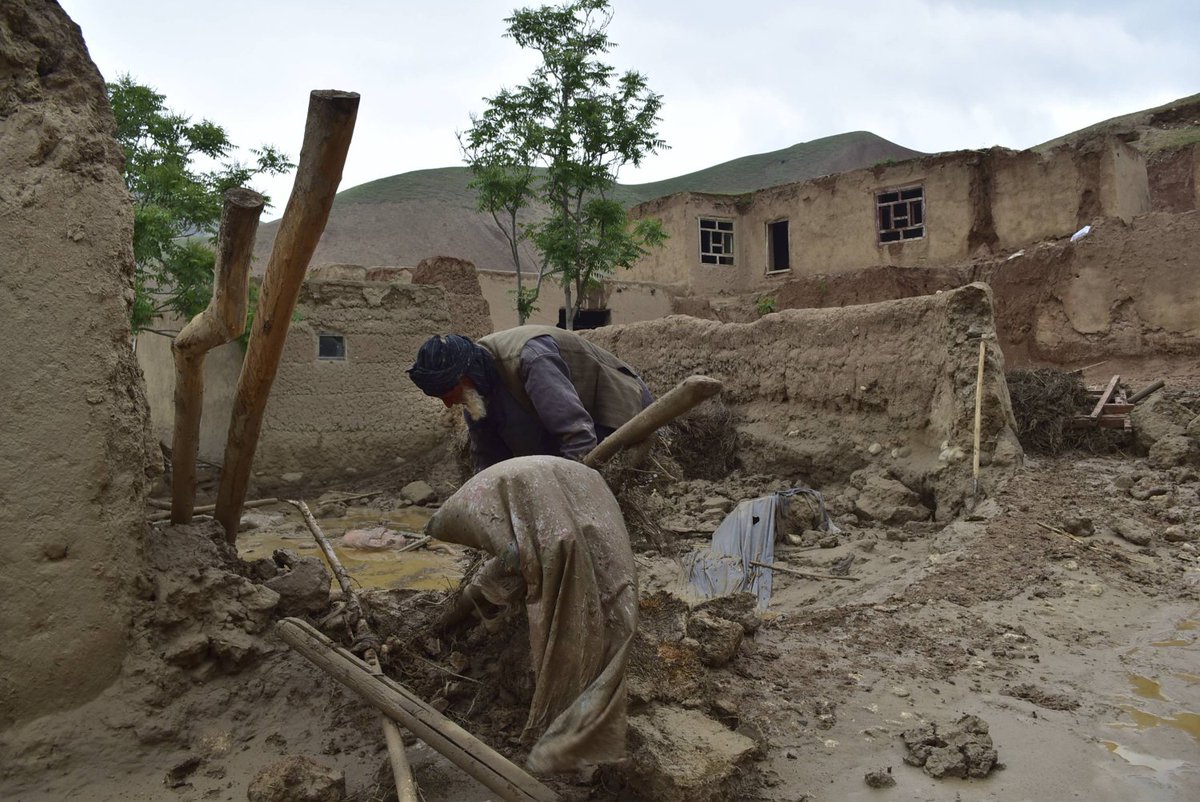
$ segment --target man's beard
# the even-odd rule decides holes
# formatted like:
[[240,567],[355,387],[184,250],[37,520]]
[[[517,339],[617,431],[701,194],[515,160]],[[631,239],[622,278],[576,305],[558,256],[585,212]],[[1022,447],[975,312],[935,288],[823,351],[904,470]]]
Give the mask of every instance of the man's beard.
[[464,387],[462,395],[462,403],[468,416],[473,420],[477,421],[486,418],[487,414],[486,403],[480,393],[474,387]]

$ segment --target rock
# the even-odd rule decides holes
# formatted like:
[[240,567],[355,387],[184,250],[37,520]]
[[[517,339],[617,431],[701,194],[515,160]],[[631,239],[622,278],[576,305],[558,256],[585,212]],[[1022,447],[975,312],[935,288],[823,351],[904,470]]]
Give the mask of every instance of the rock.
[[707,512],[712,510],[716,510],[720,512],[726,512],[732,507],[732,502],[727,498],[720,496],[712,496],[704,500],[700,505],[703,510]]
[[311,556],[301,557],[284,550],[278,550],[273,554],[274,562],[287,571],[265,581],[264,585],[279,594],[277,609],[281,616],[294,616],[319,613],[328,606],[331,577],[321,559]]
[[188,779],[203,763],[203,758],[197,755],[193,755],[178,763],[168,771],[164,779],[164,784],[169,788],[180,788],[189,784]]
[[741,643],[744,632],[741,624],[700,611],[689,616],[687,624],[687,635],[698,642],[700,660],[707,665],[717,667],[724,665],[732,659]]
[[1062,527],[1068,533],[1081,537],[1091,537],[1095,532],[1095,528],[1094,523],[1091,518],[1085,516],[1078,512],[1074,512],[1063,520]]
[[876,475],[868,475],[865,480],[855,504],[855,512],[869,519],[891,524],[902,524],[909,521],[921,521],[930,519],[931,511],[923,505],[917,495],[899,481]]
[[163,659],[170,664],[183,668],[191,668],[197,666],[207,657],[209,649],[209,637],[202,633],[191,632],[176,638],[168,644],[163,654]]
[[1185,433],[1188,437],[1200,439],[1200,415],[1198,415],[1189,422],[1185,428]]
[[694,710],[659,706],[629,719],[629,759],[624,769],[630,786],[637,788],[641,797],[659,802],[711,802],[733,798],[730,785],[737,775],[739,766],[757,752],[755,741]]
[[310,758],[302,756],[289,756],[263,769],[251,782],[247,791],[248,802],[343,802],[346,797],[345,778],[343,772],[335,768],[328,767]]
[[407,542],[407,538],[401,533],[382,526],[365,529],[353,529],[346,531],[342,537],[342,544],[346,547],[365,550],[381,550],[402,548]]
[[905,458],[911,455],[912,451],[910,446],[905,445],[891,450],[891,456],[894,458]]
[[966,521],[985,521],[991,519],[1002,513],[1002,509],[998,502],[994,499],[988,498],[977,504],[966,517]]
[[1183,525],[1177,524],[1166,527],[1163,532],[1163,537],[1165,541],[1173,543],[1181,543],[1196,541],[1197,536],[1195,532],[1189,532]]
[[872,788],[886,788],[896,786],[896,781],[889,769],[881,769],[869,772],[864,775],[864,780],[867,785]]
[[220,668],[227,672],[232,673],[248,666],[268,652],[269,648],[258,639],[241,630],[225,629],[211,636],[210,647],[213,654],[220,662]]
[[1171,492],[1169,487],[1158,485],[1135,485],[1129,491],[1129,495],[1136,500],[1146,500],[1158,496],[1168,495]]
[[1194,416],[1186,407],[1159,394],[1155,394],[1137,404],[1130,413],[1135,440],[1140,447],[1147,450],[1164,437],[1176,435],[1184,435]]
[[435,493],[432,487],[428,483],[418,480],[405,485],[401,490],[401,497],[416,505],[424,505],[435,500]]
[[292,484],[301,481],[303,477],[303,473],[299,472],[291,472],[281,475],[280,479],[283,483]]
[[1200,449],[1197,445],[1197,441],[1184,435],[1169,435],[1159,439],[1149,448],[1148,461],[1155,468],[1164,469],[1197,462],[1200,455]]
[[1147,546],[1151,542],[1153,534],[1150,528],[1130,518],[1124,517],[1118,517],[1113,520],[1112,525],[1113,530],[1121,537],[1132,544],[1140,546]]
[[242,515],[239,524],[239,531],[248,531],[275,525],[284,520],[284,515],[277,513],[268,513],[249,511]]
[[877,442],[873,442],[867,449],[868,453],[873,456],[880,454],[883,450],[883,446]]
[[965,778],[968,772],[966,757],[960,749],[949,746],[944,747],[935,747],[931,749],[924,765],[925,773],[937,779],[947,776]]
[[319,519],[340,518],[345,517],[348,508],[345,503],[338,501],[327,501],[319,503],[314,511],[314,516]]
[[986,722],[975,716],[965,715],[953,725],[944,728],[934,724],[924,724],[905,731],[900,735],[907,749],[904,759],[906,764],[923,767],[926,773],[935,778],[947,776],[962,777],[984,777],[995,767],[998,757],[989,734]]

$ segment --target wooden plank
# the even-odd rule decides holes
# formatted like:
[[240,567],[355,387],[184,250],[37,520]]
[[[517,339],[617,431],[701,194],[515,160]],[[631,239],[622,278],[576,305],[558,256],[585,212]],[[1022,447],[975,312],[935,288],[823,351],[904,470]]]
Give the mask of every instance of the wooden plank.
[[1125,415],[1102,415],[1096,418],[1088,416],[1079,416],[1066,421],[1067,428],[1075,429],[1096,428],[1130,428],[1130,418]]
[[553,791],[387,676],[375,672],[355,655],[338,646],[309,624],[297,618],[286,618],[276,623],[276,632],[289,645],[344,686],[358,693],[362,699],[402,724],[431,747],[504,799],[522,802],[555,802],[560,798]]
[[1105,405],[1107,404],[1119,381],[1119,375],[1114,375],[1111,379],[1107,387],[1101,396],[1090,415],[1093,419],[1099,418]]
[[1135,406],[1134,404],[1124,403],[1111,403],[1104,405],[1101,415],[1125,415],[1131,412]]

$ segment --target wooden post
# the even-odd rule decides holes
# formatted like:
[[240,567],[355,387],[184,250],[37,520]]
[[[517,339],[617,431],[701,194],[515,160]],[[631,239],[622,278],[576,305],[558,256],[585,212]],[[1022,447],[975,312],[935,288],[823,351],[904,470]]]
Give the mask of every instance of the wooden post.
[[295,183],[276,236],[264,278],[254,324],[235,395],[217,499],[216,519],[220,522],[230,543],[234,543],[263,417],[292,316],[309,262],[326,224],[341,177],[354,126],[359,100],[358,93],[327,90],[312,92]]
[[213,295],[207,308],[189,322],[172,342],[176,373],[174,397],[174,427],[172,445],[172,487],[171,520],[178,525],[192,520],[195,497],[195,475],[204,393],[204,364],[207,351],[240,337],[245,327],[248,302],[249,271],[256,232],[264,204],[262,196],[243,187],[225,193],[219,232],[218,250],[214,272]]
[[720,381],[706,376],[694,375],[685,379],[678,385],[628,421],[610,435],[584,457],[583,464],[596,468],[612,457],[622,448],[645,440],[660,427],[680,416],[703,401],[719,393],[723,386]]
[[414,695],[403,686],[387,677],[373,673],[368,665],[347,650],[338,647],[312,626],[299,619],[285,618],[276,624],[276,633],[289,645],[344,686],[355,691],[366,701],[391,718],[399,722],[430,746],[502,798],[527,802],[555,802],[559,797],[550,789]]

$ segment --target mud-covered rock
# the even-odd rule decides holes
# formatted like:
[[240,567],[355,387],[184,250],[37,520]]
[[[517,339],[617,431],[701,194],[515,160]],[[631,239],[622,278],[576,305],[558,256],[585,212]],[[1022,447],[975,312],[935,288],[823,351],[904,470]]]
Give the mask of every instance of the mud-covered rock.
[[940,726],[934,723],[923,724],[905,731],[900,735],[907,750],[903,760],[909,765],[922,767],[927,774],[936,778],[948,776],[980,778],[986,776],[996,765],[998,756],[988,731],[988,724],[977,716],[965,715],[952,725]]
[[1154,534],[1150,528],[1131,518],[1125,517],[1117,517],[1112,522],[1112,530],[1122,538],[1135,545],[1142,546],[1149,545]]
[[248,802],[343,802],[346,797],[345,778],[342,770],[328,767],[306,756],[290,756],[266,767],[251,782],[247,791]]
[[1149,449],[1147,460],[1151,466],[1162,469],[1170,468],[1200,461],[1200,447],[1195,439],[1181,434],[1165,436],[1156,441]]
[[709,802],[733,798],[730,787],[741,765],[758,752],[754,741],[697,711],[661,706],[629,719],[629,761],[624,771],[626,780],[643,798],[666,802]]
[[864,780],[868,787],[875,788],[886,788],[896,786],[896,781],[889,769],[881,769],[868,772],[864,775]]
[[414,481],[404,486],[401,491],[401,497],[415,505],[425,505],[435,500],[436,496],[435,492],[429,484],[423,481]]
[[716,617],[702,611],[694,613],[689,617],[687,625],[687,636],[698,641],[698,653],[702,662],[710,666],[717,667],[725,665],[735,656],[743,638],[743,628],[739,623]]
[[924,521],[929,519],[933,513],[922,504],[919,496],[899,481],[878,475],[867,475],[862,481],[859,495],[855,503],[855,512],[861,517],[886,523],[896,525],[911,521]]
[[1184,435],[1194,415],[1187,407],[1160,394],[1156,394],[1138,403],[1131,412],[1130,416],[1136,442],[1142,449],[1147,450],[1160,440],[1169,436]]
[[272,558],[282,572],[273,578],[266,580],[263,585],[279,594],[278,613],[283,616],[293,616],[320,613],[328,605],[331,577],[321,560],[312,556],[300,556],[289,550],[276,550]]
[[738,623],[747,635],[753,634],[761,626],[762,620],[757,604],[757,597],[753,594],[745,592],[716,597],[697,604],[693,609],[693,613],[700,612],[705,612],[715,617]]

